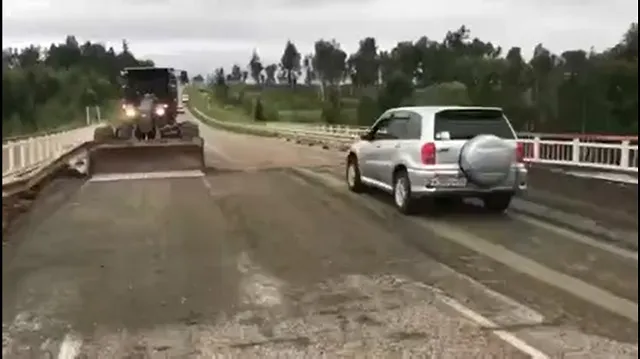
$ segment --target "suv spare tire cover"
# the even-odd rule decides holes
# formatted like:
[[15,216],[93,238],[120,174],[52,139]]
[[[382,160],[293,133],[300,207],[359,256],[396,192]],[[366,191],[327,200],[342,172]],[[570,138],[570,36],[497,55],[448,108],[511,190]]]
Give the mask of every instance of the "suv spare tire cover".
[[501,183],[509,176],[512,164],[515,159],[515,152],[511,145],[506,141],[494,135],[478,135],[465,143],[461,149],[459,163],[461,169],[470,182],[482,187],[490,187]]

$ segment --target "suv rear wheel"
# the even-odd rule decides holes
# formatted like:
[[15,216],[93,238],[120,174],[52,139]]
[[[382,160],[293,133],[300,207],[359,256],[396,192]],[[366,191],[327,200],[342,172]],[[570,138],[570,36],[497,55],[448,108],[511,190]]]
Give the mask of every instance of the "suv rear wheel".
[[395,173],[393,183],[393,192],[394,204],[399,211],[404,214],[412,214],[416,213],[417,207],[417,199],[412,197],[410,180],[406,170],[400,170]]

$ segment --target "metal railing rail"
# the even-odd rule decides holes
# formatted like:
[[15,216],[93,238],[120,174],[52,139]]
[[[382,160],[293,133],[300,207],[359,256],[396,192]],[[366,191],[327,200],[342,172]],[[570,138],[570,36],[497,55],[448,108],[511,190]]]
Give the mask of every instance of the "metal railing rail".
[[[637,139],[629,138],[610,139],[605,142],[595,142],[591,139],[548,139],[539,134],[525,134],[520,140],[524,145],[525,160],[531,163],[569,166],[583,168],[620,171],[630,173],[638,173],[638,148]],[[7,142],[2,146],[3,184],[9,182],[14,178],[53,161],[71,149],[92,140],[93,132],[97,125],[89,126],[47,135]],[[244,124],[219,121],[211,118],[197,109],[191,109],[199,116],[226,127],[243,128],[255,133],[267,133],[277,136],[310,140],[345,147],[359,137],[367,129],[344,126],[293,124]]]

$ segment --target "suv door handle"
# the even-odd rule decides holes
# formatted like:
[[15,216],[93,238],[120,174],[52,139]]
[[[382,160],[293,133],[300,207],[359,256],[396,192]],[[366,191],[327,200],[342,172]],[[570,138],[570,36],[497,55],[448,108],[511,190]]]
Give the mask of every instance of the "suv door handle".
[[438,147],[437,152],[447,152],[451,149],[447,148],[439,148]]
[[399,144],[397,144],[393,147],[397,149],[401,147],[401,145]]

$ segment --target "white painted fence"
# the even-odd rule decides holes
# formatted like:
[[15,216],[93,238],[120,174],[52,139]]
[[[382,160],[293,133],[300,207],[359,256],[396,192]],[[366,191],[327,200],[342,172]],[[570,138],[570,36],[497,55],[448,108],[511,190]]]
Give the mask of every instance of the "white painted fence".
[[[586,168],[622,171],[632,173],[638,173],[638,144],[627,140],[615,143],[602,143],[578,139],[546,139],[543,135],[527,134],[521,140],[525,145],[525,160],[531,163],[565,165]],[[91,140],[96,125],[84,127],[54,134],[13,141],[3,144],[2,152],[3,174],[3,183],[11,180],[18,173],[46,164],[55,159],[67,150]],[[244,127],[259,131],[274,132],[292,137],[344,144],[352,142],[367,129],[342,126],[290,124],[270,124],[266,125],[248,124],[232,124],[224,121],[225,126]]]
[[88,141],[92,140],[94,128],[98,125],[91,125],[91,126],[65,131],[53,134],[13,141],[3,144],[2,151],[2,161],[3,183],[10,181],[13,177],[21,172],[49,163],[67,151]]
[[[614,136],[584,136],[572,138],[562,135],[527,133],[520,133],[519,137],[525,148],[525,160],[531,163],[558,165],[565,165],[577,167],[630,172],[638,173],[638,143],[632,137]],[[325,137],[340,141],[350,142],[368,130],[366,127],[352,127],[337,125],[333,126],[329,125],[283,124],[274,123],[267,126],[283,132],[306,134],[315,137]]]
[[86,107],[85,116],[87,126],[70,130],[52,133],[44,135],[31,137],[22,137],[7,141],[2,147],[2,164],[3,184],[11,181],[15,179],[17,175],[38,167],[48,164],[62,155],[66,152],[92,139],[94,130],[102,120],[100,107]]

